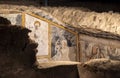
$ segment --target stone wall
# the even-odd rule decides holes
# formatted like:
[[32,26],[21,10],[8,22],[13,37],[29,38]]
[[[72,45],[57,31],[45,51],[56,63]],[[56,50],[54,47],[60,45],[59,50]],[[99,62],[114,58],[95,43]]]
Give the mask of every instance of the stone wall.
[[120,16],[119,13],[113,13],[112,11],[108,12],[99,13],[95,12],[87,12],[90,10],[80,8],[66,7],[54,7],[52,8],[50,7],[46,9],[44,8],[42,9],[48,12],[58,19],[64,22],[65,23],[69,24],[75,27],[79,27],[77,28],[82,27],[87,28],[98,29],[104,31],[106,31],[117,34],[120,34],[120,22],[119,24],[120,20]]
[[[120,23],[119,25],[120,19],[119,21],[120,14],[118,13],[113,13],[112,11],[99,13],[92,11],[89,10],[89,9],[81,7],[77,8],[78,7],[46,7],[48,8],[44,7],[39,7],[29,6],[31,7],[23,6],[21,5],[20,7],[15,5],[6,5],[8,6],[1,4],[0,7],[1,5],[1,9],[7,9],[11,10],[10,9],[22,11],[27,12],[31,12],[29,11],[36,13],[38,13],[39,11],[39,15],[41,12],[42,14],[42,16],[46,18],[47,17],[52,15],[53,19],[55,17],[57,19],[66,24],[70,24],[68,25],[74,27],[78,28],[82,27],[87,28],[98,29],[103,31],[112,32],[110,33],[120,34],[119,29],[120,31],[120,25],[119,27]],[[51,20],[55,21],[54,20],[50,18],[50,20]],[[45,13],[42,13],[43,11]]]

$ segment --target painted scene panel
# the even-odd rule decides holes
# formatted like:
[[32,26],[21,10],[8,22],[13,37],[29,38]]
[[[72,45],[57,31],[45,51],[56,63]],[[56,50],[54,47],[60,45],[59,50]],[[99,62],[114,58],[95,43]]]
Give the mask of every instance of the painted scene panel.
[[49,44],[48,31],[48,23],[37,18],[35,18],[35,17],[28,14],[25,14],[25,27],[33,31],[29,34],[31,39],[38,43],[38,48],[37,46],[38,51],[37,56],[42,56],[50,54],[49,53],[49,49],[48,42]]
[[22,23],[22,14],[20,13],[14,13],[12,14],[0,14],[0,16],[1,16],[8,19],[9,20],[10,20],[12,25],[20,25],[21,27]]
[[80,59],[82,59],[79,61],[84,62],[89,61],[91,59],[105,58],[115,60],[120,60],[120,46],[118,47],[119,46],[114,46],[117,44],[111,45],[110,43],[114,41],[103,40],[105,39],[92,38],[90,37],[88,38],[87,36],[83,38],[82,37],[84,36],[80,36],[80,41],[79,39],[80,43],[80,49],[81,55]]
[[61,28],[54,26],[51,25],[51,56],[52,60],[57,61],[76,61],[77,60],[76,57],[77,59],[76,53],[77,55],[77,44],[76,39],[77,41],[77,36],[76,35],[69,32]]

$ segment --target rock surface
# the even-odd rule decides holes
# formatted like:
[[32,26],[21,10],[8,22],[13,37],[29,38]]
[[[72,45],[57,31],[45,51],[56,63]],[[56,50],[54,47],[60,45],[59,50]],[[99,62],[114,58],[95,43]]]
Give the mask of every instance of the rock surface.
[[80,77],[83,78],[120,78],[120,61],[115,61],[107,59],[93,59],[95,60],[91,60],[83,64],[79,65]]
[[107,31],[113,33],[120,34],[119,30],[120,28],[120,23],[119,25],[120,19],[119,21],[120,17],[119,13],[107,12],[100,13],[94,12],[90,11],[92,12],[86,12],[79,9],[66,7],[56,7],[52,8],[50,7],[46,9],[45,7],[45,9],[43,8],[45,10],[58,19],[66,23],[78,28],[81,27],[96,29],[99,29],[103,31]]

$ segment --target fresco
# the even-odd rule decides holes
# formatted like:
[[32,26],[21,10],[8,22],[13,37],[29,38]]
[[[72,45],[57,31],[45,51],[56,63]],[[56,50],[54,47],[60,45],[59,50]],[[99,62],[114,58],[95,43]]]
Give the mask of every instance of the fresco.
[[76,55],[78,50],[76,49],[78,48],[77,43],[77,36],[74,32],[74,34],[69,31],[69,33],[67,30],[63,29],[63,27],[60,28],[58,24],[58,26],[53,25],[53,23],[48,20],[36,15],[28,13],[24,13],[26,14],[24,15],[21,13],[16,13],[12,14],[0,14],[0,16],[2,16],[6,18],[11,21],[12,24],[15,25],[24,25],[24,26],[32,31],[29,35],[31,39],[38,43],[38,47],[37,48],[38,52],[36,56],[37,59],[37,57],[41,58],[36,60],[40,62],[45,62],[50,60],[59,61],[77,61],[77,55]]
[[48,28],[48,23],[37,18],[35,18],[35,17],[28,14],[25,14],[25,27],[33,31],[29,34],[31,39],[34,40],[36,40],[34,41],[38,43],[37,51],[38,50],[37,56],[45,56],[49,55],[49,49],[48,42],[49,44],[48,31],[49,26]]
[[63,29],[56,26],[52,26],[51,24],[51,56],[52,60],[59,61],[76,61],[77,55],[76,57],[77,51],[77,36],[76,35],[69,32]]
[[10,20],[12,25],[22,25],[22,14],[20,13],[14,13],[12,14],[0,14],[0,16],[1,16],[8,19],[9,20]]
[[[107,43],[103,44],[104,42],[102,44],[102,40],[100,40],[96,38],[96,41],[94,38],[93,41],[88,40],[91,38],[86,38],[85,40],[84,38],[79,40],[80,42],[80,46],[81,58],[80,56],[81,62],[85,62],[91,59],[102,58],[106,58],[116,60],[120,60],[120,47],[116,47],[115,45],[105,44]],[[82,36],[79,37],[82,38]]]

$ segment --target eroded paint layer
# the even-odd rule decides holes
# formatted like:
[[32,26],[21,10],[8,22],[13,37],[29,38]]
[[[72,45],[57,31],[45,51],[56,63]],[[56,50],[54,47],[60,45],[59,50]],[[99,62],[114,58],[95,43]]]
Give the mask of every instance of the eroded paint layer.
[[69,32],[61,28],[54,26],[51,25],[51,56],[53,60],[58,61],[76,61],[77,56],[76,58],[77,50],[77,46],[76,37],[77,39],[76,35]]
[[120,43],[119,41],[106,39],[92,37],[85,35],[80,34],[79,38],[80,37],[79,43],[80,41],[80,48],[81,58],[80,56],[81,62],[83,62],[87,61],[91,59],[106,58],[114,60],[120,60],[120,47],[119,43]]

